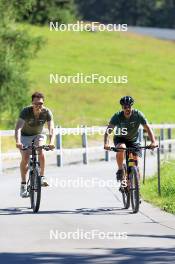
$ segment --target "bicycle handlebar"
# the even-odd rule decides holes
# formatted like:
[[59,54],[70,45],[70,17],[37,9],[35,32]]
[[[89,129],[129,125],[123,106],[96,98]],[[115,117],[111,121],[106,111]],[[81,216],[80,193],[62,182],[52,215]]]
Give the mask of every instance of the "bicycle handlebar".
[[22,150],[33,150],[31,149],[39,150],[43,149],[47,151],[51,150],[49,146],[50,145],[43,145],[41,146],[23,146]]
[[149,146],[145,146],[133,147],[124,148],[116,147],[112,147],[111,146],[110,151],[118,152],[120,150],[130,151],[142,149],[153,149],[158,147],[158,145],[157,145],[153,147],[148,145]]

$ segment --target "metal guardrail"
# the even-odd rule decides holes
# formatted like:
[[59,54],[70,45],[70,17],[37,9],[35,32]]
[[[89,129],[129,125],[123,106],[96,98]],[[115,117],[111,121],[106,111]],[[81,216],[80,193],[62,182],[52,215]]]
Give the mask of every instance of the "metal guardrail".
[[[91,147],[88,146],[88,136],[93,135],[99,133],[102,137],[107,127],[96,127],[98,126],[91,127],[87,127],[83,126],[75,128],[67,128],[57,127],[55,128],[56,136],[56,150],[55,150],[57,158],[57,166],[62,167],[64,163],[63,155],[66,153],[73,155],[76,153],[81,153],[82,155],[83,164],[88,164],[89,158],[89,153],[95,152],[100,150],[104,151],[104,160],[109,162],[111,158],[109,151],[103,150],[103,146]],[[175,139],[172,139],[172,130],[175,129],[175,124],[152,124],[151,127],[153,130],[158,128],[159,132],[158,140],[159,142],[159,147],[157,150],[157,161],[158,183],[158,192],[161,196],[161,184],[160,179],[161,181],[160,173],[161,175],[160,168],[160,154],[163,154],[167,149],[170,153],[172,150],[172,144],[175,143]],[[64,135],[80,135],[82,140],[82,148],[71,149],[67,149],[63,148],[62,139]],[[2,156],[7,157],[12,156],[17,157],[21,156],[19,152],[11,153],[2,153],[1,148],[2,141],[1,140],[3,137],[10,136],[14,136],[15,130],[1,130],[0,133],[0,168],[2,172]],[[146,137],[144,137],[143,129],[142,126],[139,130],[139,136],[141,144],[146,144]],[[143,184],[145,181],[146,156],[146,152],[144,152]],[[47,135],[48,131],[49,130],[45,129],[44,131]]]
[[[73,128],[67,128],[57,127],[55,128],[56,136],[56,144],[57,162],[57,166],[62,167],[64,162],[63,157],[63,149],[62,139],[64,135],[79,135],[81,136],[82,144],[82,159],[84,164],[88,164],[88,154],[90,150],[91,148],[93,148],[88,146],[88,136],[93,135],[98,133],[99,135],[103,136],[104,133],[106,129],[106,126],[101,127],[95,126],[91,127],[79,126],[81,127]],[[168,146],[169,152],[171,152],[173,142],[174,143],[175,143],[175,139],[172,139],[172,129],[175,129],[175,124],[153,124],[151,125],[152,129],[159,129],[160,131],[160,147],[161,153],[163,153],[165,149],[165,144],[169,145]],[[0,141],[2,137],[9,136],[14,136],[14,130],[1,130],[0,133]],[[110,161],[110,152],[104,150],[104,157],[105,161]],[[139,132],[140,142],[144,142],[143,130],[142,126],[139,130]],[[0,144],[0,162],[2,162],[2,160],[1,141]],[[167,139],[165,139],[165,130],[167,130]],[[44,133],[48,134],[48,130],[44,129]],[[103,147],[96,147],[94,148],[96,149],[102,148]],[[12,154],[11,153],[7,153],[8,157]],[[13,156],[17,155],[13,152]],[[68,152],[70,150],[65,150]],[[71,148],[70,152],[72,152]],[[5,156],[4,153],[3,156]]]

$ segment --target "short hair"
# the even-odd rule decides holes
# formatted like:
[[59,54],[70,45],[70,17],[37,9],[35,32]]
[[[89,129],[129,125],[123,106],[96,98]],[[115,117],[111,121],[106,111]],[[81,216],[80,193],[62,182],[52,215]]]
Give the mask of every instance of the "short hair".
[[43,94],[39,92],[36,92],[32,94],[32,102],[34,98],[38,98],[38,99],[42,98],[44,101],[44,95]]

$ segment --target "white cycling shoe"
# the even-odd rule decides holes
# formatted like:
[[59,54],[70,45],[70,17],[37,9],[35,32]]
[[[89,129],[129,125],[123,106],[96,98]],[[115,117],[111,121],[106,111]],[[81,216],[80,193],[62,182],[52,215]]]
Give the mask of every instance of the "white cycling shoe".
[[41,186],[44,187],[48,187],[49,185],[46,177],[45,176],[41,176]]
[[29,197],[27,189],[27,185],[25,184],[21,184],[20,191],[20,195],[22,198],[26,198]]

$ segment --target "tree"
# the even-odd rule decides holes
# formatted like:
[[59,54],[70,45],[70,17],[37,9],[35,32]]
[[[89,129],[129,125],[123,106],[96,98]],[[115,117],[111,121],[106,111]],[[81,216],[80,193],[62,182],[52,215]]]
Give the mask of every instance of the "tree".
[[40,25],[46,24],[50,21],[54,21],[53,22],[57,21],[61,23],[67,23],[74,22],[76,19],[77,14],[76,7],[74,0],[36,0],[36,2],[28,13],[24,15],[24,19],[28,21],[33,24],[42,24]]
[[166,27],[175,28],[175,0],[132,0],[128,1],[124,0],[90,0],[86,1],[82,0],[75,0],[78,6],[78,9],[84,20],[97,21],[107,23],[127,23],[128,25],[143,26],[162,27]]
[[157,6],[155,16],[156,20],[156,24],[160,26],[160,27],[175,28],[175,0],[160,0],[157,2]]
[[27,103],[28,99],[29,85],[29,81],[27,77],[28,63],[29,59],[36,53],[40,46],[42,42],[40,37],[31,37],[27,31],[18,24],[15,21],[27,11],[25,10],[29,10],[34,2],[34,0],[24,0],[12,1],[0,0],[0,65],[0,98],[1,102],[0,106],[1,118],[1,124],[2,126],[3,119],[10,120],[10,124],[14,123],[16,117],[21,107],[22,107]]

